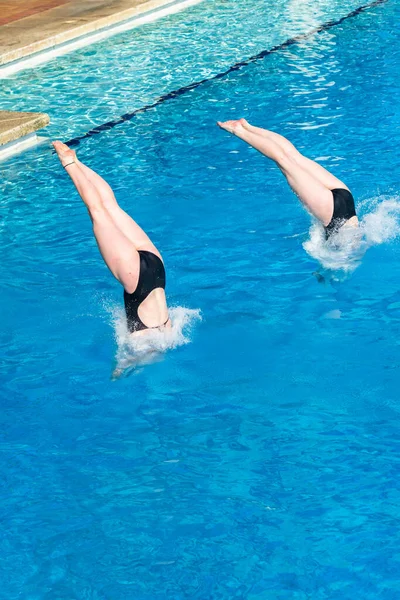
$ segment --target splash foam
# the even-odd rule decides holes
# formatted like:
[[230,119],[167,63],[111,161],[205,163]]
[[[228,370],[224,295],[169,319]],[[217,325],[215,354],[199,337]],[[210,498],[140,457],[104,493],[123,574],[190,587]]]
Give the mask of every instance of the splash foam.
[[195,322],[201,320],[200,310],[181,307],[170,308],[169,313],[172,324],[171,328],[163,330],[155,329],[147,330],[144,335],[131,335],[127,328],[125,314],[122,308],[113,306],[107,309],[111,314],[117,346],[116,359],[116,366],[113,373],[113,378],[125,376],[139,367],[162,360],[165,352],[190,342],[190,333]]
[[309,230],[309,239],[302,245],[307,253],[321,264],[323,268],[333,272],[351,273],[358,267],[368,248],[394,240],[400,235],[400,203],[398,199],[381,196],[380,197],[363,201],[358,207],[360,225],[359,229],[351,228],[343,228],[328,240],[326,240],[324,231],[320,224],[313,224]]

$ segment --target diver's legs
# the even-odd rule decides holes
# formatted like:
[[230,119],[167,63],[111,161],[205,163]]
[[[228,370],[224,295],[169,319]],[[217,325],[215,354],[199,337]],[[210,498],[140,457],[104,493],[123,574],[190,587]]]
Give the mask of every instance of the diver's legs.
[[239,119],[244,128],[252,132],[275,141],[285,152],[293,154],[296,158],[297,162],[312,175],[316,177],[324,186],[330,189],[340,188],[345,189],[349,188],[339,179],[318,163],[302,155],[288,139],[281,135],[274,132],[251,125],[244,119]]
[[241,120],[217,123],[222,128],[235,135],[275,162],[285,176],[291,188],[310,212],[326,226],[330,223],[333,213],[333,197],[331,188],[322,183],[316,175],[304,167],[303,158],[289,141],[287,146],[283,144],[278,134],[264,136],[249,130],[243,126]]
[[145,249],[154,252],[159,255],[158,251],[147,235],[143,230],[118,204],[113,191],[109,184],[97,173],[81,162],[76,156],[75,152],[73,151],[75,157],[75,161],[83,173],[96,189],[101,197],[103,205],[106,208],[115,224],[128,239],[132,241],[137,249]]
[[96,188],[87,178],[75,161],[75,154],[66,146],[60,142],[54,142],[54,147],[62,164],[65,168],[87,208],[92,221],[94,234],[101,254],[106,264],[112,273],[130,294],[136,289],[139,273],[139,256],[134,245],[116,225],[104,205],[101,196]]

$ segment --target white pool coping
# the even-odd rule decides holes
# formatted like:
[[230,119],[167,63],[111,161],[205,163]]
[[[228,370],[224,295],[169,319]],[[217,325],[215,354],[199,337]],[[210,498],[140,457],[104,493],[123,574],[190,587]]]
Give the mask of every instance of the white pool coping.
[[41,136],[39,136],[35,133],[31,133],[20,138],[16,140],[10,142],[0,147],[0,162],[33,147],[47,142],[49,138]]
[[[204,0],[173,0],[172,2],[163,0],[155,0],[132,9],[133,16],[126,18],[127,10],[112,16],[116,21],[98,29],[98,20],[93,20],[93,30],[77,37],[57,43],[56,39],[62,37],[62,35],[70,35],[71,31],[66,32],[60,36],[60,33],[54,36],[54,43],[49,47],[29,55],[0,66],[0,78],[5,78],[25,69],[32,68],[60,56],[123,32],[154,21],[166,16],[177,13]],[[149,10],[149,4],[153,6]]]

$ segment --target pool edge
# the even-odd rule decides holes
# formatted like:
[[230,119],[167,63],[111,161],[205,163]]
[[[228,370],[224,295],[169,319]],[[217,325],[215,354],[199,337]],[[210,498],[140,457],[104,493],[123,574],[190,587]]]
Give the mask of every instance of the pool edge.
[[2,111],[0,110],[0,161],[19,153],[42,142],[44,138],[38,137],[37,132],[50,124],[50,117],[45,113],[34,112]]
[[95,18],[89,23],[69,29],[61,33],[53,34],[32,44],[0,54],[0,78],[4,78],[25,69],[34,67],[55,58],[122,32],[180,11],[204,1],[205,0],[149,0],[142,4],[113,14],[106,17]]

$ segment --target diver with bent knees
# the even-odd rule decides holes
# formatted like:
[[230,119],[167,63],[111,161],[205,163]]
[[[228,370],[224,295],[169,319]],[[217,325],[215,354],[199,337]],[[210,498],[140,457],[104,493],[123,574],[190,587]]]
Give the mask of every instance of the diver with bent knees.
[[101,254],[107,266],[116,279],[123,285],[125,309],[129,332],[138,335],[143,334],[148,330],[162,329],[171,327],[165,295],[165,269],[160,253],[143,230],[135,222],[132,218],[119,207],[111,187],[97,174],[78,160],[75,152],[57,140],[53,145],[62,165],[70,177],[87,208],[92,221],[94,234]]
[[289,185],[309,212],[323,224],[325,231],[326,239],[343,227],[349,227],[358,228],[358,223],[353,196],[347,186],[323,167],[312,160],[305,157],[284,137],[276,133],[250,125],[245,119],[217,122],[221,128],[235,135],[275,162],[285,176]]

